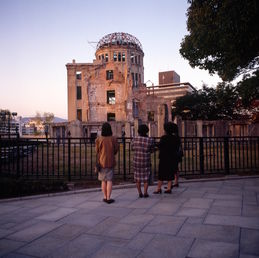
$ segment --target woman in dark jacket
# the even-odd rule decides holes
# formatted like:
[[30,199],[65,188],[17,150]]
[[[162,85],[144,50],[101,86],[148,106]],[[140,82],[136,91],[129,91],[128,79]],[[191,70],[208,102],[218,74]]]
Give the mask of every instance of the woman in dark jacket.
[[161,189],[163,182],[163,181],[167,181],[167,190],[164,192],[169,194],[171,193],[172,181],[174,177],[178,170],[178,163],[179,161],[178,156],[178,152],[180,145],[180,140],[179,136],[174,132],[178,130],[177,125],[171,122],[169,122],[164,124],[165,135],[162,136],[158,145],[159,149],[159,162],[158,181],[157,190],[153,193],[156,194],[162,193]]

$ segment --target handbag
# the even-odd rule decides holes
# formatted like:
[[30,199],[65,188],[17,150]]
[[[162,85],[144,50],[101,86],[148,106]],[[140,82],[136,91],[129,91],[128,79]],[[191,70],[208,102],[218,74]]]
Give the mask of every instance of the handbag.
[[96,162],[95,169],[95,173],[97,173],[101,171],[101,166],[99,162]]
[[182,159],[184,155],[184,153],[181,145],[180,145],[178,150],[177,153],[177,158],[178,162],[182,162]]
[[98,158],[98,156],[96,153],[96,160],[95,169],[95,173],[97,173],[101,171],[101,167],[102,168]]

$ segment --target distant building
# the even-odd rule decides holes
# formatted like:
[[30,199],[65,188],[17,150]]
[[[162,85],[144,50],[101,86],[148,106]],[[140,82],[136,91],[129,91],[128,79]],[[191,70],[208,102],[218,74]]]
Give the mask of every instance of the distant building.
[[161,86],[165,84],[178,83],[180,83],[180,76],[174,71],[166,71],[164,72],[159,72],[159,85]]

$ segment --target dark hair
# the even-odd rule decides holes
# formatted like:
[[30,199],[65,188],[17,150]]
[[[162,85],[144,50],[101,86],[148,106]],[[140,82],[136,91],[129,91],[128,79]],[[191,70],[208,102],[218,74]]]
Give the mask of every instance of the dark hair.
[[138,127],[138,132],[140,136],[146,137],[148,132],[149,132],[149,129],[147,125],[145,124],[143,124]]
[[107,122],[106,122],[102,125],[102,129],[101,134],[103,136],[112,136],[112,132],[111,125]]
[[175,123],[169,122],[168,122],[164,124],[164,129],[166,133],[166,134],[170,135],[174,134],[178,136],[178,127]]

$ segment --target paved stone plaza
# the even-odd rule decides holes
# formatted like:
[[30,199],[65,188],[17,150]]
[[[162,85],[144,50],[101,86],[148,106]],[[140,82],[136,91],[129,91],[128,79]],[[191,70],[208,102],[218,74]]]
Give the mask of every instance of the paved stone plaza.
[[259,257],[259,177],[226,180],[181,183],[179,188],[174,188],[172,195],[152,195],[155,185],[149,188],[150,197],[139,199],[135,188],[114,189],[112,196],[116,202],[112,204],[102,203],[102,193],[98,191],[83,191],[72,194],[18,200],[0,201],[0,257],[15,257],[19,258],[32,257],[120,257],[159,258],[163,257],[216,258],[252,258]]

